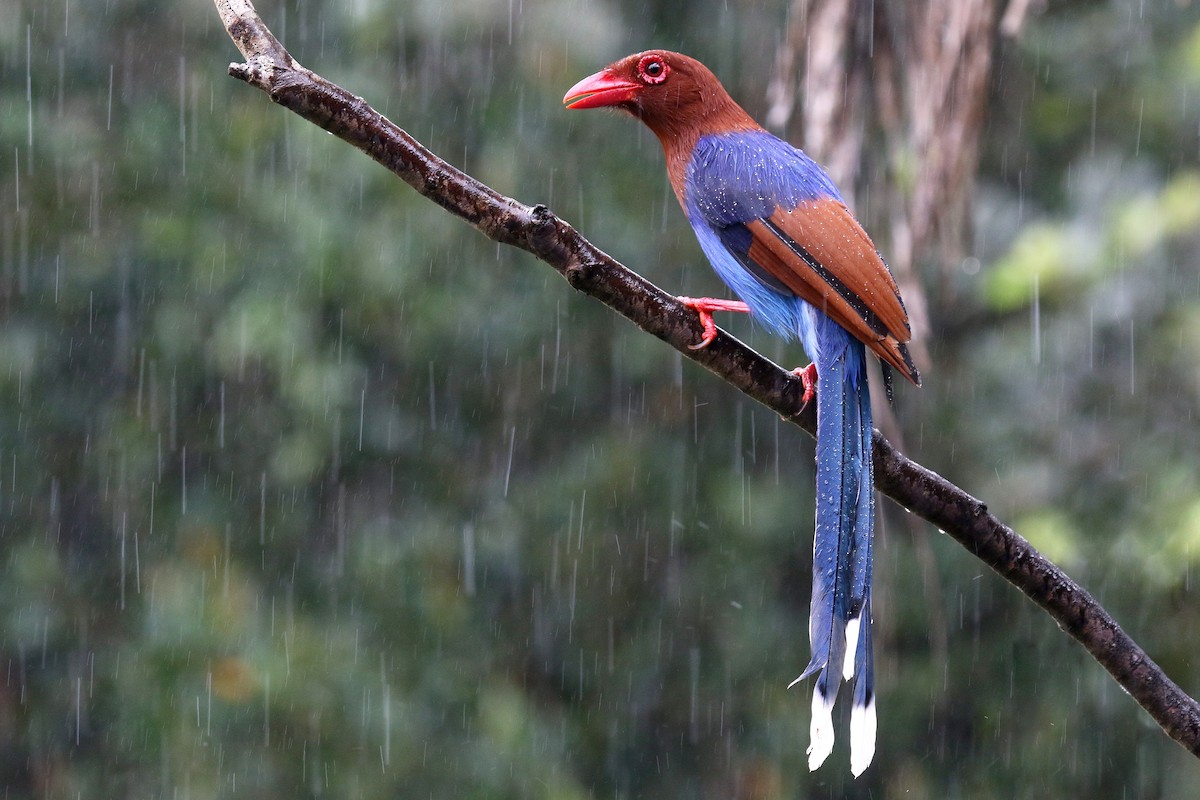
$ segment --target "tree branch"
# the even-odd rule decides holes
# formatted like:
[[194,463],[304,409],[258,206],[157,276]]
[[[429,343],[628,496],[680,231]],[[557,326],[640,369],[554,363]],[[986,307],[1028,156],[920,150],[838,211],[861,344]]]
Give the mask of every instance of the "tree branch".
[[[688,349],[702,334],[696,315],[674,298],[604,253],[542,205],[527,206],[503,195],[443,161],[368,104],[298,64],[262,22],[249,0],[214,0],[227,31],[246,59],[245,64],[231,64],[228,73],[266,92],[272,100],[363,151],[422,194],[498,242],[526,250],[557,270],[574,288],[598,300],[788,420],[815,435],[815,408],[803,408],[801,381],[724,332],[705,350]],[[1169,735],[1195,755],[1200,756],[1200,705],[1172,682],[1093,597],[988,510],[986,505],[935,473],[903,456],[876,430],[873,443],[876,487],[880,492],[945,532],[1043,608],[1062,628],[1082,644]]]

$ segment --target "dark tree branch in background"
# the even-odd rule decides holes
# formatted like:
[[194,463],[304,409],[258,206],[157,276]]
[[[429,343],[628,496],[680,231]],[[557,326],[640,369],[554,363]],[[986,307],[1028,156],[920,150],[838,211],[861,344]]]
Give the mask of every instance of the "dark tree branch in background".
[[[229,65],[230,74],[266,92],[272,100],[363,151],[427,197],[494,240],[526,250],[556,269],[574,288],[602,302],[751,397],[814,434],[815,409],[802,409],[800,380],[724,333],[704,351],[689,350],[702,331],[695,315],[671,296],[615,261],[542,206],[527,206],[503,195],[446,163],[360,99],[299,65],[268,30],[248,0],[214,0],[226,28],[247,63]],[[1043,608],[1099,661],[1131,696],[1149,712],[1167,734],[1200,757],[1200,705],[1175,685],[1087,592],[987,510],[987,506],[943,478],[906,458],[877,432],[873,441],[877,490],[947,533]]]

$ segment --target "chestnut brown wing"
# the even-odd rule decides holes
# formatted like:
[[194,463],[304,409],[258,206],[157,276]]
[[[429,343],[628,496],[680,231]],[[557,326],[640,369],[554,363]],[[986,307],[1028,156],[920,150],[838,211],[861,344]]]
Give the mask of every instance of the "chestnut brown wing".
[[830,199],[804,202],[791,211],[778,209],[769,216],[745,224],[752,236],[748,257],[767,273],[810,304],[827,314],[870,348],[882,359],[919,386],[919,377],[905,344],[912,337],[907,315],[894,280],[870,239],[843,203]]

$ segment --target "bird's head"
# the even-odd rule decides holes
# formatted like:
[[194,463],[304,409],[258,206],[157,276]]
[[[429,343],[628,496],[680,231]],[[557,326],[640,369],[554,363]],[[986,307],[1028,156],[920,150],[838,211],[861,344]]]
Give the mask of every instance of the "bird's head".
[[566,94],[563,101],[568,109],[612,107],[623,110],[639,118],[664,140],[684,127],[703,129],[718,127],[728,129],[753,124],[731,98],[711,71],[697,60],[681,54],[662,50],[650,50],[628,56],[577,83]]

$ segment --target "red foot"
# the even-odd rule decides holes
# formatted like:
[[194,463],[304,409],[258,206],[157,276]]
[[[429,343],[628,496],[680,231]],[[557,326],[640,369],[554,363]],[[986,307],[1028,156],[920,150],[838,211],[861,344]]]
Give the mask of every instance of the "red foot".
[[716,337],[718,332],[711,311],[725,311],[741,313],[749,313],[749,308],[744,302],[709,298],[678,297],[677,299],[684,305],[696,311],[703,329],[703,335],[700,343],[689,345],[689,349],[698,350],[706,348]]
[[801,379],[804,389],[802,397],[803,404],[802,408],[807,406],[808,403],[815,397],[817,385],[817,369],[815,363],[811,363],[807,366],[793,370],[792,373]]

